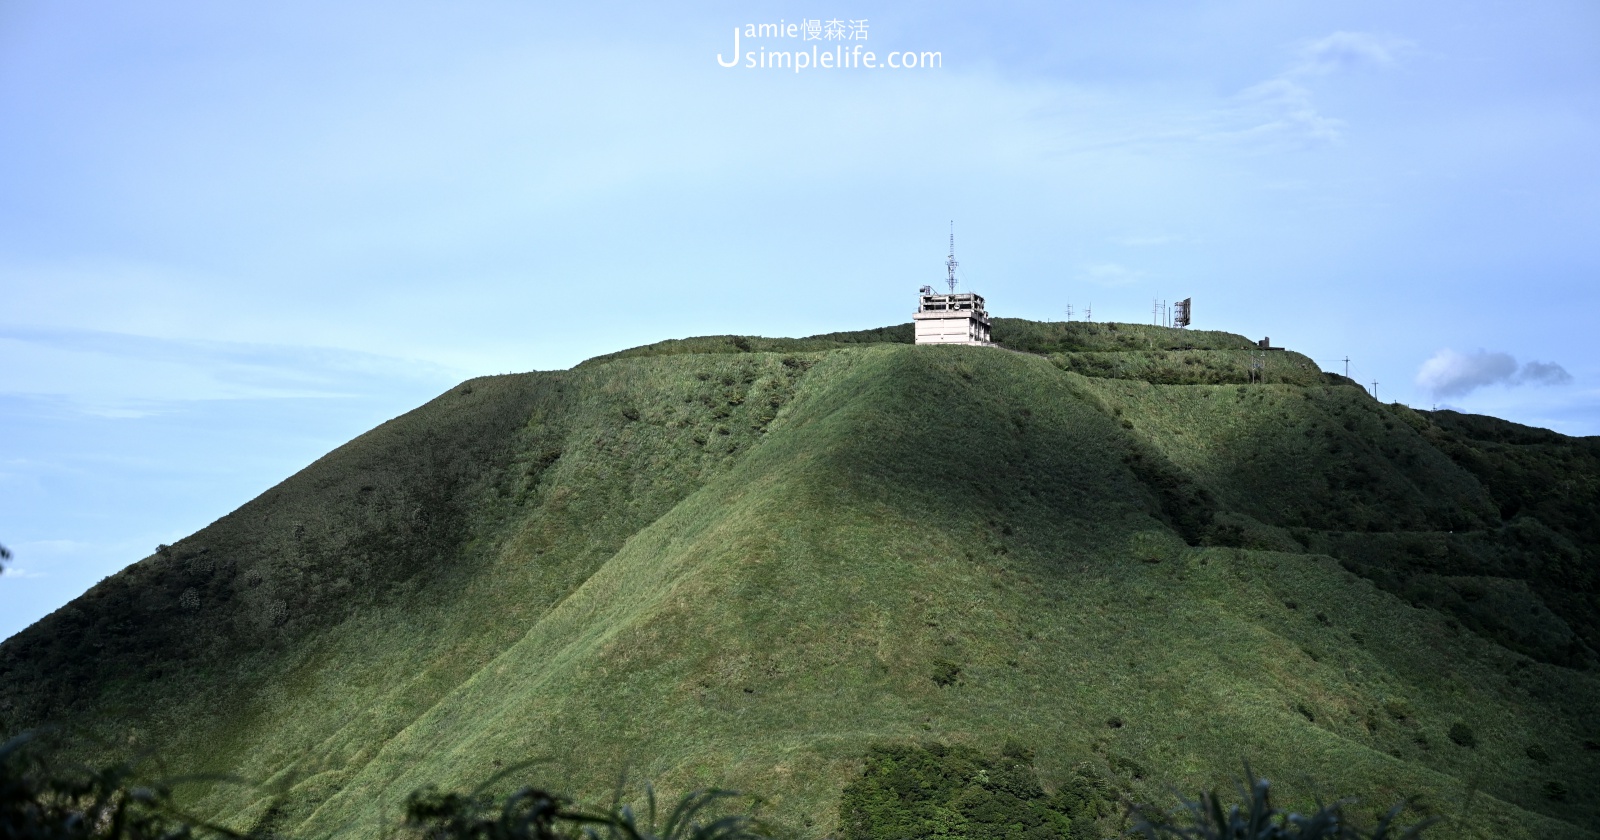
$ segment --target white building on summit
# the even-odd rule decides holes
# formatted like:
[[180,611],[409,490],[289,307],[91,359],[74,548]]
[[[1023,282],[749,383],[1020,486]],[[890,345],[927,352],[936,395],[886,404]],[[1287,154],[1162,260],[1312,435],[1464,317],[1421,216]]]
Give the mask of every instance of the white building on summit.
[[991,344],[990,321],[982,296],[971,293],[934,294],[932,288],[924,286],[922,290],[918,311],[914,314],[915,344],[952,344],[985,345]]
[[955,293],[957,282],[955,271],[958,264],[954,256],[953,229],[950,241],[950,253],[946,262],[949,293],[937,295],[931,286],[923,286],[920,291],[919,307],[914,316],[915,344],[946,344],[991,345],[990,322],[983,297],[973,293]]

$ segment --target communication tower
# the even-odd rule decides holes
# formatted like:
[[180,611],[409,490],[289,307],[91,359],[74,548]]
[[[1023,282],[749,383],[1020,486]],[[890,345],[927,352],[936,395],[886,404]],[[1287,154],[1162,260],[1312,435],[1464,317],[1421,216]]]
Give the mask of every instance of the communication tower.
[[949,253],[946,261],[948,294],[936,294],[931,286],[922,286],[919,291],[919,305],[914,317],[915,344],[942,344],[991,345],[990,322],[983,297],[973,293],[956,293],[956,269],[958,265],[954,255],[953,226],[952,222]]
[[954,295],[957,284],[956,271],[958,264],[955,258],[954,251],[953,220],[952,219],[950,233],[949,252],[946,263],[949,294]]

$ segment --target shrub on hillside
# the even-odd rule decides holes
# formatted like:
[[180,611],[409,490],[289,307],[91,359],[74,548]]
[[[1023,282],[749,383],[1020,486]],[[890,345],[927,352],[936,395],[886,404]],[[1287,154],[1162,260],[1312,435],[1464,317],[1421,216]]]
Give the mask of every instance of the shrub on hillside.
[[1114,812],[1109,788],[1101,779],[1079,771],[1053,794],[1045,794],[1033,768],[1031,752],[1009,744],[998,758],[964,747],[933,743],[925,745],[881,745],[869,749],[863,774],[844,789],[840,805],[840,836],[846,840],[899,840],[903,838],[939,837],[948,840],[1049,840],[1098,837],[1097,820]]
[[1475,747],[1477,742],[1474,730],[1465,724],[1457,721],[1450,728],[1448,733],[1449,739],[1461,747],[1470,748]]

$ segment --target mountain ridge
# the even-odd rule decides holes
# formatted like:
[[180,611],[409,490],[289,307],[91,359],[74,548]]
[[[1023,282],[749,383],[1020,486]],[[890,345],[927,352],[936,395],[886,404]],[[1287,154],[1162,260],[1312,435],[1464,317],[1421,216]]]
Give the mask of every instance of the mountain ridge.
[[[995,339],[1027,354],[907,346],[896,328],[791,340],[711,336],[632,349],[564,371],[474,379],[352,441],[208,528],[131,567],[0,647],[0,727],[88,717],[101,744],[156,747],[191,766],[292,785],[279,800],[215,786],[195,793],[196,806],[243,827],[354,834],[417,782],[472,783],[540,751],[578,791],[604,790],[624,766],[672,785],[731,783],[770,795],[778,814],[813,834],[871,742],[929,738],[990,747],[1008,730],[1033,733],[1047,785],[1086,761],[1142,796],[1232,773],[1239,753],[1284,776],[1303,752],[1322,756],[1320,782],[1379,798],[1462,790],[1476,772],[1495,826],[1515,837],[1521,824],[1576,834],[1596,826],[1593,800],[1546,797],[1547,779],[1596,779],[1594,684],[1594,548],[1582,514],[1593,509],[1595,444],[1491,421],[1384,406],[1293,352],[1267,354],[1265,384],[1252,384],[1247,338],[1131,325],[1043,324],[996,319]],[[1477,732],[1472,748],[1450,740],[1455,724]],[[1534,620],[1495,621],[1534,605]]]

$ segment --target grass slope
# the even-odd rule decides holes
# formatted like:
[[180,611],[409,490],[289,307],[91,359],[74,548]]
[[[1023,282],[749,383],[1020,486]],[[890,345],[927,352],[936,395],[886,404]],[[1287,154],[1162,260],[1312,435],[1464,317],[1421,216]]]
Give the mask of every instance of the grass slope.
[[1123,325],[999,322],[996,337],[1022,352],[906,346],[897,329],[803,339],[699,338],[625,351],[566,371],[474,380],[352,442],[212,526],[117,575],[0,648],[0,725],[13,730],[56,719],[91,723],[74,748],[92,754],[151,745],[177,765],[271,781],[258,790],[220,785],[193,791],[195,805],[239,826],[340,835],[367,833],[421,783],[472,786],[511,762],[541,758],[539,775],[591,796],[608,791],[623,768],[676,789],[715,782],[765,794],[777,818],[815,837],[836,829],[839,796],[880,745],[940,742],[994,752],[1011,739],[1030,745],[1039,777],[1052,792],[1088,769],[1135,796],[1227,782],[1244,756],[1306,803],[1317,793],[1358,794],[1375,811],[1408,794],[1458,819],[1458,836],[1579,835],[1600,826],[1595,610],[1596,444],[1491,421],[1382,406],[1293,353],[1269,353],[1266,384],[1251,384],[1244,338]]

